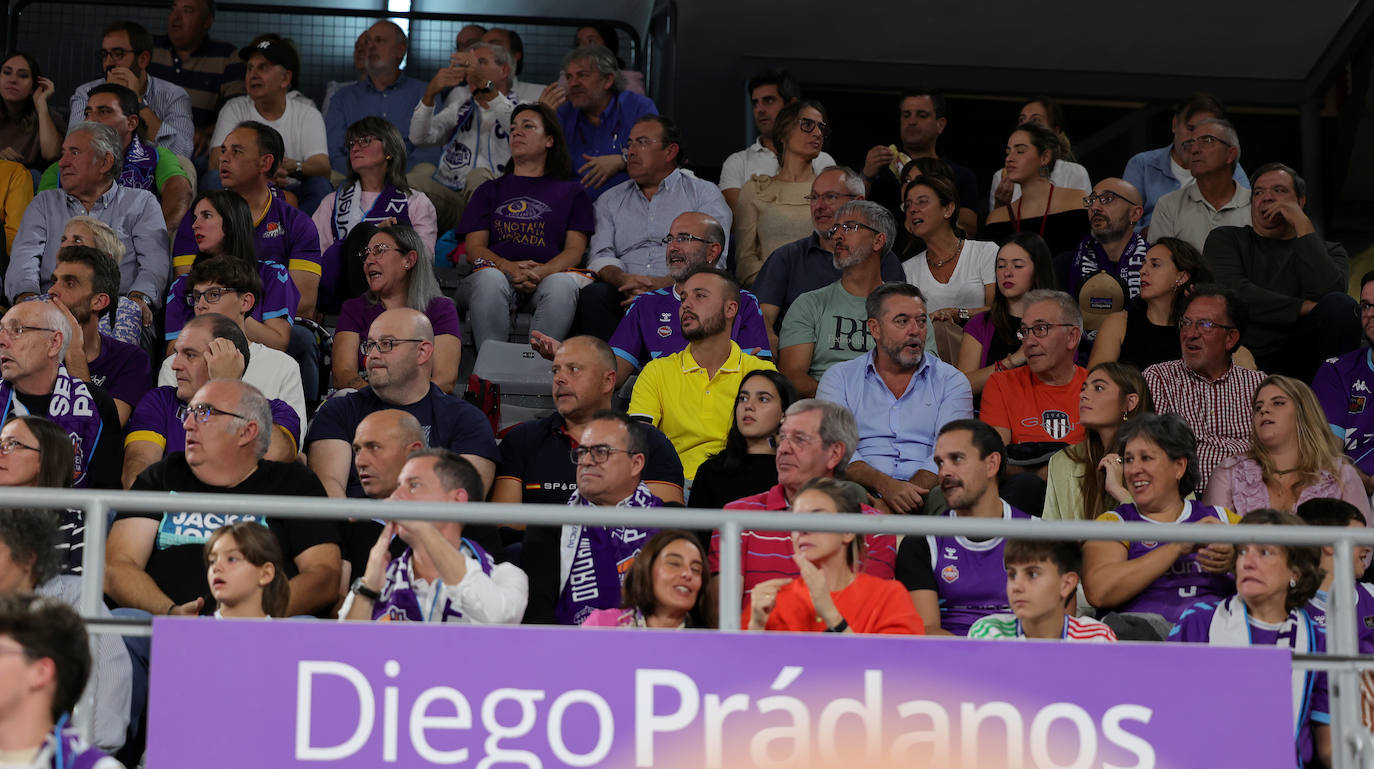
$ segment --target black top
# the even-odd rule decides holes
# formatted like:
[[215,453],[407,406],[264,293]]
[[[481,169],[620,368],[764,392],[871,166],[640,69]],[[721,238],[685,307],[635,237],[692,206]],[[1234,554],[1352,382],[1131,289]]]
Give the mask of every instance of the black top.
[[[1020,231],[1041,234],[1048,245],[1051,254],[1058,254],[1062,252],[1076,250],[1083,237],[1089,234],[1089,219],[1085,209],[1074,209],[1049,215],[1042,232],[1042,217],[1031,217],[1023,218],[1020,223]],[[1012,221],[985,224],[979,235],[979,240],[986,240],[999,243],[1017,230]]]
[[688,507],[708,509],[723,509],[726,503],[765,492],[777,484],[776,456],[772,454],[746,454],[743,466],[727,474],[723,469],[723,455],[717,454],[705,460],[698,470],[688,502]]
[[1181,358],[1181,346],[1178,328],[1174,325],[1157,325],[1148,320],[1145,303],[1136,301],[1127,310],[1127,325],[1118,358],[1120,362],[1129,364],[1143,372],[1148,366]]
[[[213,613],[215,602],[209,591],[203,552],[205,543],[214,529],[240,521],[254,521],[265,524],[276,537],[283,553],[287,578],[297,575],[295,558],[313,546],[339,543],[339,527],[337,521],[305,519],[281,520],[251,513],[222,515],[179,511],[162,513],[119,513],[116,519],[146,518],[160,521],[145,570],[163,592],[179,605],[201,597],[205,599],[204,613]],[[260,461],[257,471],[234,487],[210,486],[196,477],[187,463],[183,452],[175,452],[144,470],[133,482],[131,490],[188,493],[259,494],[325,497],[325,491],[316,475],[301,463]]]

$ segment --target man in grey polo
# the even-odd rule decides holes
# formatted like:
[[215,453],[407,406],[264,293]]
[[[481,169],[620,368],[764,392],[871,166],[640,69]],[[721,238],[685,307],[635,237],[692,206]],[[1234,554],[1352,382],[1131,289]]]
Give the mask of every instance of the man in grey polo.
[[1210,232],[1217,227],[1230,226],[1240,227],[1250,223],[1250,189],[1234,180],[1241,151],[1238,136],[1231,122],[1218,118],[1209,118],[1196,123],[1192,137],[1182,142],[1189,168],[1195,182],[1165,195],[1157,202],[1149,232],[1149,241],[1156,242],[1163,237],[1175,237],[1183,240],[1201,251]]

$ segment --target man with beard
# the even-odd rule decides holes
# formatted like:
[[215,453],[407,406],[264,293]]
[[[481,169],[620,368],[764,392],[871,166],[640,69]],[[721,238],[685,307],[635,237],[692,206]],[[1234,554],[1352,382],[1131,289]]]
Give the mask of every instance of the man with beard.
[[147,69],[152,57],[153,38],[145,28],[131,21],[116,21],[105,27],[99,51],[104,77],[86,83],[76,88],[70,101],[70,116],[84,115],[89,93],[94,87],[103,83],[117,83],[131,89],[140,99],[138,116],[148,128],[147,133],[155,138],[155,144],[167,147],[180,156],[188,158],[192,156],[195,131],[191,113],[191,101],[185,89],[173,83],[148,74]]
[[907,283],[889,282],[874,290],[867,298],[867,330],[876,342],[872,350],[860,357],[833,365],[820,380],[817,397],[844,405],[856,416],[860,440],[844,474],[881,498],[893,512],[904,514],[919,511],[935,480],[932,454],[938,429],[950,421],[973,417],[970,381],[955,367],[924,353],[928,321],[924,300],[918,288]]
[[1149,233],[1151,240],[1156,241],[1163,237],[1176,237],[1202,250],[1210,232],[1217,227],[1229,226],[1242,227],[1250,222],[1251,191],[1234,179],[1241,151],[1238,136],[1232,123],[1218,117],[1197,121],[1191,138],[1181,142],[1194,183],[1161,197],[1156,205]]
[[[969,627],[981,617],[995,613],[1012,611],[1007,600],[1003,537],[981,540],[951,536],[905,537],[897,552],[896,577],[909,591],[929,635],[967,635]],[[935,443],[934,460],[939,472],[939,484],[949,505],[946,516],[1011,520],[1032,518],[999,497],[999,481],[1005,462],[1005,445],[993,428],[975,419],[953,421],[943,426]]]
[[632,128],[642,116],[659,114],[656,105],[648,97],[625,90],[617,59],[611,51],[601,45],[586,45],[575,49],[564,56],[562,66],[567,84],[553,100],[565,99],[556,110],[577,174],[593,200],[628,179],[628,159],[622,154],[635,145],[630,142]]
[[805,398],[815,396],[820,379],[831,365],[861,356],[873,345],[865,325],[868,317],[866,299],[882,282],[882,261],[895,241],[896,228],[894,219],[887,209],[875,202],[858,200],[847,203],[838,210],[829,233],[834,245],[833,265],[842,271],[840,279],[822,288],[808,292],[797,298],[784,318],[780,339],[779,368]]
[[1119,178],[1108,178],[1100,181],[1084,201],[1090,217],[1090,234],[1081,241],[1066,274],[1059,275],[1067,293],[1076,298],[1087,281],[1099,272],[1105,272],[1119,279],[1128,289],[1128,301],[1139,295],[1139,272],[1149,244],[1133,231],[1143,212],[1139,193],[1133,185]]
[[[403,74],[400,65],[407,55],[408,39],[404,31],[392,21],[381,20],[375,23],[360,35],[358,43],[362,50],[365,74],[363,78],[336,91],[324,116],[330,164],[333,170],[343,173],[348,171],[348,149],[345,145],[347,127],[367,116],[380,116],[397,126],[408,125],[412,111],[427,91],[425,82]],[[436,163],[439,154],[437,149],[418,149],[406,138],[407,171],[420,162]]]
[[670,440],[681,457],[685,478],[692,480],[698,467],[706,458],[722,449],[733,419],[735,399],[744,376],[755,370],[776,370],[771,362],[744,353],[729,334],[740,305],[740,288],[732,274],[702,264],[683,279],[683,298],[678,312],[681,331],[688,344],[684,351],[652,360],[644,368],[636,382],[629,409],[631,416],[656,425]]
[[[693,211],[677,216],[665,238],[668,274],[674,281],[673,285],[636,296],[609,342],[617,357],[617,385],[622,384],[649,360],[681,351],[687,344],[674,320],[682,300],[685,277],[698,266],[717,266],[726,241],[724,230],[716,220],[708,214]],[[731,336],[747,354],[771,359],[771,343],[755,296],[741,289],[739,310],[731,327]]]
[[65,311],[74,329],[72,343],[68,347],[64,361],[69,374],[79,380],[90,382],[105,389],[114,401],[122,426],[127,422],[134,406],[150,388],[150,359],[141,348],[106,335],[99,330],[99,316],[112,311],[118,296],[119,276],[118,266],[111,257],[90,246],[68,246],[59,250],[48,296],[53,305]]

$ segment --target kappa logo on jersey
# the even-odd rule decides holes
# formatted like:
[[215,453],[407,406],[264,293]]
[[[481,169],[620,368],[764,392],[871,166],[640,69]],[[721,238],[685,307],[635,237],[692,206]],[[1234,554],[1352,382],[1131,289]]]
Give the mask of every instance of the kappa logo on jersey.
[[664,325],[657,328],[657,333],[660,338],[668,338],[672,333],[672,329],[668,326]]
[[944,567],[941,571],[941,578],[947,583],[952,583],[959,578],[959,571],[957,567],[951,564]]
[[522,196],[507,201],[497,208],[497,213],[505,217],[517,221],[534,221],[543,219],[551,210],[550,206],[532,197]]
[[1067,413],[1059,410],[1045,410],[1041,416],[1041,427],[1053,440],[1063,440],[1072,430],[1072,423]]
[[1371,393],[1370,389],[1362,379],[1357,379],[1352,386],[1352,391],[1356,392]]

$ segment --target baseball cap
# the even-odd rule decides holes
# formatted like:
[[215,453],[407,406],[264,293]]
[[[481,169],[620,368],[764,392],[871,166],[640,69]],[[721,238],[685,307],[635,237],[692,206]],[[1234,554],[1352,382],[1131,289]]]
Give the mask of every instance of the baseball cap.
[[253,55],[261,55],[270,62],[285,67],[293,76],[293,84],[298,77],[299,69],[299,57],[293,46],[287,41],[280,39],[266,38],[243,48],[239,51],[239,55],[246,64]]

